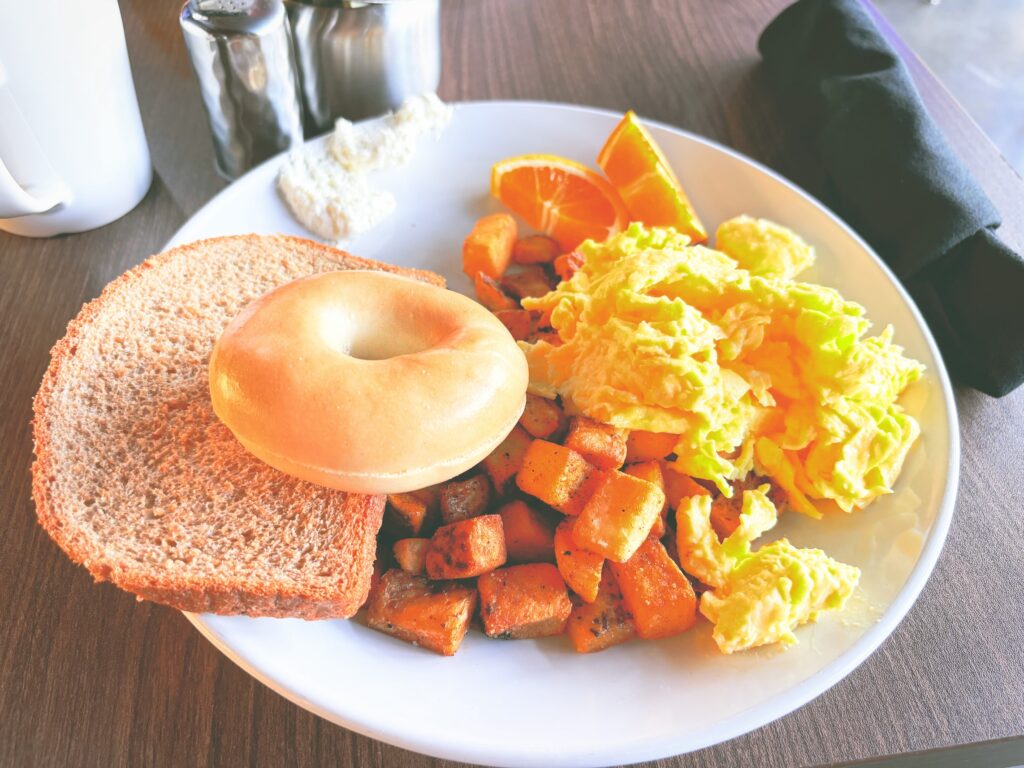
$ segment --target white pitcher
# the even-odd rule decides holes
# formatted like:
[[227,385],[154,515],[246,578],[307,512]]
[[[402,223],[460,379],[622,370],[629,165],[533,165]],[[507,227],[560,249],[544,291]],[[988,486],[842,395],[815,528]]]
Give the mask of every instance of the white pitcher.
[[152,179],[151,163],[131,74],[121,18],[116,0],[0,0],[0,230],[34,238],[93,229],[115,220],[134,208],[147,192]]

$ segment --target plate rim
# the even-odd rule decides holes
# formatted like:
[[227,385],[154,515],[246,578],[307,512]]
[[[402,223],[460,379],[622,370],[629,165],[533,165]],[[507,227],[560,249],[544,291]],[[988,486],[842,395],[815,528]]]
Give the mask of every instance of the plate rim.
[[[948,457],[945,473],[945,484],[934,522],[918,558],[899,593],[873,625],[859,637],[849,649],[831,663],[774,698],[736,713],[720,724],[685,739],[685,744],[673,743],[671,736],[621,746],[630,754],[625,760],[628,764],[694,752],[728,741],[760,728],[792,712],[815,699],[853,672],[892,635],[919,597],[937,563],[951,527],[959,486],[961,445],[958,416],[952,385],[942,355],[919,309],[891,269],[847,222],[806,190],[760,162],[728,146],[678,126],[640,116],[642,121],[716,150],[746,164],[803,197],[838,225],[881,269],[912,314],[936,363],[933,371],[942,394],[949,431]],[[232,648],[216,629],[206,624],[202,614],[182,613],[219,652],[254,678],[288,700],[330,722],[376,740],[433,757],[489,765],[609,765],[596,753],[577,751],[524,762],[524,755],[499,746],[486,753],[447,742],[442,735],[434,739],[404,738],[399,729],[383,730],[341,716],[313,703],[255,667]],[[449,102],[454,107],[522,107],[568,111],[617,118],[624,113],[615,110],[561,102],[505,99]],[[192,222],[250,176],[259,173],[292,150],[286,150],[257,165],[225,187],[190,216],[164,244],[163,251],[178,244]],[[302,147],[324,139],[325,133],[305,140]]]

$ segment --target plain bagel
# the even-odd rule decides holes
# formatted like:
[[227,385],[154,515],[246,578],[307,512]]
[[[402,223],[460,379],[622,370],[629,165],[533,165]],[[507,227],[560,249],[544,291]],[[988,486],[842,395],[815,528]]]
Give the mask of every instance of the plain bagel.
[[482,306],[462,295],[402,277],[370,271],[346,271],[316,275],[281,286],[248,305],[226,328],[211,354],[209,376],[214,411],[249,451],[275,468],[302,479],[350,492],[393,493],[418,489],[447,480],[472,467],[494,450],[514,427],[524,409],[528,375],[526,360],[504,325]]

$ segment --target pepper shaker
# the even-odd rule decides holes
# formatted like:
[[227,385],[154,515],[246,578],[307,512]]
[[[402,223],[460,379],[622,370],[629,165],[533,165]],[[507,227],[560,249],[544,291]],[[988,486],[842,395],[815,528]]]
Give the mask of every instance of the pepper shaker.
[[437,91],[441,73],[440,14],[439,0],[285,0],[291,26],[306,117],[308,133],[312,135],[329,130],[339,116],[355,121],[397,109],[408,96]]
[[200,89],[212,132],[218,172],[230,181],[261,161],[303,142],[302,111],[288,19],[281,0],[190,0],[181,8],[180,23]]

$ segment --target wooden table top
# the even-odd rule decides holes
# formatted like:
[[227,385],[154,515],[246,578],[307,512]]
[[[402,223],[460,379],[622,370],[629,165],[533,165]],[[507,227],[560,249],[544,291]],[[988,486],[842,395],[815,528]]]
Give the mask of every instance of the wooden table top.
[[[160,247],[224,183],[215,175],[209,133],[177,23],[177,2],[121,2],[139,100],[157,172],[146,199],[129,215],[100,230],[42,241],[0,235],[0,487],[6,520],[0,548],[0,766],[281,765],[451,766],[374,741],[325,722],[273,693],[228,661],[172,609],[138,602],[111,586],[95,586],[85,570],[72,565],[36,524],[30,492],[30,402],[48,362],[48,351],[85,300],[95,297],[107,282]],[[960,494],[952,529],[935,572],[909,615],[881,648],[847,678],[808,705],[764,728],[714,748],[661,762],[662,766],[782,766],[817,765],[1024,733],[1024,557],[1024,486],[1018,481],[1024,461],[1024,389],[998,402],[970,390],[957,391],[963,444]],[[812,157],[768,91],[758,67],[755,39],[786,0],[597,2],[590,0],[445,0],[443,7],[444,69],[441,96],[447,100],[503,98],[572,102],[637,113],[706,135],[766,163],[813,192],[820,189]],[[904,52],[931,110],[1005,217],[1001,234],[1020,251],[1024,244],[1024,185],[971,120],[908,50]]]

